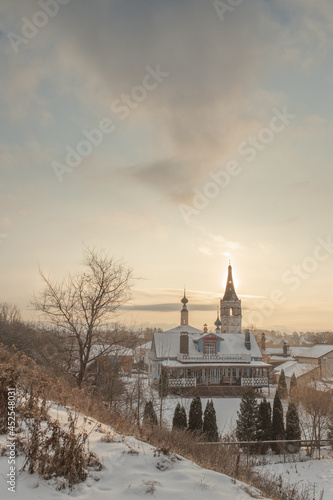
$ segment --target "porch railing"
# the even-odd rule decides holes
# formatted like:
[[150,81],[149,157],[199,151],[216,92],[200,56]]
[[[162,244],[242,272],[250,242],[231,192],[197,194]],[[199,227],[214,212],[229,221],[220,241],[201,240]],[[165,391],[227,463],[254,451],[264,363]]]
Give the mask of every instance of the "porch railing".
[[169,387],[196,387],[196,379],[194,378],[182,378],[180,379],[169,379],[168,382]]
[[247,363],[251,362],[251,353],[239,354],[214,354],[216,355],[210,354],[188,354],[178,353],[177,358],[178,361],[183,363],[200,362],[214,362],[237,363]]
[[268,378],[266,377],[258,377],[254,378],[248,377],[242,377],[241,380],[241,385],[244,386],[267,386],[268,384]]

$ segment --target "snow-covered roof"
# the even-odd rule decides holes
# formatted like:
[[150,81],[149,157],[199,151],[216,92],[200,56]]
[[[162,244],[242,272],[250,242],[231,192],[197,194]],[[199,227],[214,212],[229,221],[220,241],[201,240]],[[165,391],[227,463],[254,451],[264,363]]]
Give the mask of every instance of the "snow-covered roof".
[[275,348],[271,348],[269,347],[265,349],[265,353],[270,354],[281,354],[282,356],[283,352],[283,348],[281,347]]
[[96,344],[91,347],[90,356],[90,358],[94,358],[102,354],[106,356],[115,356],[113,355],[122,356],[133,356],[134,354],[134,350],[120,345],[108,345]]
[[151,349],[152,341],[150,341],[146,343],[136,347],[136,350],[149,350]]
[[290,356],[285,357],[283,356],[276,356],[272,355],[274,356],[270,356],[269,361],[280,361],[280,362],[284,360],[287,361],[291,360],[294,361],[294,358]]
[[[293,346],[288,347],[288,355],[300,357],[318,358],[327,354],[333,350],[333,345],[323,344],[318,344],[314,346],[305,346],[301,347],[299,346],[291,347]],[[279,355],[283,356],[283,347],[277,348],[266,348],[265,353],[275,355]]]
[[304,349],[309,349],[309,347],[305,347],[297,346],[295,347],[290,347],[289,350],[289,354],[293,356],[297,356],[301,354]]
[[296,377],[297,378],[304,374],[313,370],[317,367],[317,365],[304,363],[299,363],[296,361],[288,361],[275,368],[273,373],[280,374],[283,369],[285,373],[286,378],[287,377],[291,377],[294,372]]
[[[251,357],[263,358],[253,334],[250,334],[251,348],[249,351],[245,346],[245,334],[218,334],[214,333],[217,337],[221,338],[220,351],[221,354],[251,354]],[[178,353],[180,352],[180,335],[186,325],[179,327],[177,332],[175,328],[166,332],[155,332],[154,337],[153,346],[155,350],[157,358],[176,358]],[[201,334],[195,334],[189,335],[189,354],[198,354],[199,352],[197,341],[207,335],[201,332]]]
[[166,334],[179,333],[183,332],[191,334],[202,334],[204,330],[200,330],[191,326],[192,325],[181,325],[177,326],[162,333]]
[[110,355],[125,356],[133,356],[134,354],[134,349],[124,347],[124,346],[117,345],[112,347],[110,351]]
[[291,353],[293,354],[300,357],[319,358],[327,354],[332,351],[333,351],[333,345],[323,344],[317,344],[317,345],[310,347],[306,347],[300,348],[301,350],[297,353]]

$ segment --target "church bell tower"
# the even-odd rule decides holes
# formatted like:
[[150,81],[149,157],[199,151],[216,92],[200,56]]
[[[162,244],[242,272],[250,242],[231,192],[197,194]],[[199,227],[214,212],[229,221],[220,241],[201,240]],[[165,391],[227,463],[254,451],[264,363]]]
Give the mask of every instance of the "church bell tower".
[[221,329],[221,333],[231,333],[241,334],[242,320],[241,300],[239,300],[235,291],[232,274],[232,267],[229,262],[228,271],[228,276],[224,295],[220,302],[220,311]]

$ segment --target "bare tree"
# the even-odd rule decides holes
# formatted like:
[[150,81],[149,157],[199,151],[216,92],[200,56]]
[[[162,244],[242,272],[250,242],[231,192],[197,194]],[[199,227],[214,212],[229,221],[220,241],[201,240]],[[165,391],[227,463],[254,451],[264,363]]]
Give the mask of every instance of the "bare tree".
[[299,389],[298,390],[300,404],[303,411],[301,413],[301,427],[307,439],[311,440],[311,445],[308,451],[311,456],[316,445],[320,447],[320,441],[326,433],[329,427],[329,420],[331,405],[331,395],[329,390],[328,392],[318,376],[312,375],[308,382]]
[[132,270],[125,265],[123,261],[116,261],[108,256],[105,252],[93,250],[84,247],[83,254],[83,263],[85,270],[74,275],[69,275],[66,280],[59,284],[55,283],[40,270],[40,274],[44,284],[44,289],[38,296],[34,297],[32,304],[38,310],[62,333],[63,339],[68,349],[67,370],[75,376],[77,385],[81,387],[85,377],[88,364],[102,355],[111,351],[110,339],[105,325],[113,319],[117,310],[129,300],[132,283]]
[[21,315],[17,305],[4,302],[0,304],[0,322],[13,323],[20,322],[21,320]]

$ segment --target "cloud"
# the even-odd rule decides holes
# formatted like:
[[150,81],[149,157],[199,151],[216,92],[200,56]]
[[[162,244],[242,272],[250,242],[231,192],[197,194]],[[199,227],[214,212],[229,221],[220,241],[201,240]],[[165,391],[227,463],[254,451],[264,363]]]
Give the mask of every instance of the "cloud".
[[[100,0],[97,7],[91,2],[80,2],[73,0],[60,8],[58,13],[21,51],[17,57],[7,57],[5,95],[11,119],[21,120],[30,118],[32,112],[44,126],[52,122],[52,111],[47,92],[40,92],[40,85],[52,88],[53,96],[59,99],[69,96],[80,105],[84,105],[84,113],[94,113],[101,118],[112,115],[110,105],[113,100],[131,92],[133,88],[141,83],[148,65],[155,68],[157,64],[171,75],[132,112],[127,122],[121,125],[127,127],[134,123],[148,123],[158,134],[156,147],[160,149],[160,159],[151,163],[134,165],[123,172],[134,181],[159,191],[165,199],[174,203],[187,202],[192,195],[192,189],[206,178],[207,173],[235,155],[239,143],[265,123],[273,107],[286,101],[284,94],[262,88],[261,82],[280,63],[286,59],[302,66],[307,66],[329,45],[328,30],[321,16],[328,13],[328,2],[321,1],[313,8],[310,2],[297,2],[297,8],[291,8],[285,0],[279,0],[272,6],[265,0],[241,3],[222,24],[211,2],[180,0],[176,3],[165,0],[148,0],[144,2]],[[8,29],[20,31],[22,14],[31,19],[37,8],[35,1],[16,1],[14,10],[11,2],[5,1],[2,7]],[[171,159],[166,159],[166,151],[173,153]]]
[[[181,310],[179,304],[175,303],[167,303],[157,304],[151,303],[153,304],[140,304],[133,306],[124,306],[121,308],[125,310],[138,311],[161,312],[173,312]],[[201,304],[196,303],[194,308],[191,310],[200,311],[216,311],[216,304]]]
[[[97,8],[90,2],[81,3],[73,0],[59,10],[59,14],[21,51],[29,58],[10,58],[7,74],[14,84],[8,87],[7,100],[10,104],[10,117],[22,120],[33,107],[41,110],[40,119],[46,123],[51,117],[47,98],[38,93],[38,87],[44,79],[55,79],[58,95],[62,92],[72,92],[73,98],[85,104],[86,110],[95,107],[107,117],[110,113],[110,103],[116,98],[128,93],[141,82],[146,73],[146,66],[159,67],[171,75],[131,113],[127,126],[136,121],[149,123],[160,132],[158,140],[163,158],[165,145],[173,152],[172,160],[161,160],[150,164],[133,167],[131,173],[133,179],[160,190],[167,199],[177,203],[188,198],[192,187],[207,171],[233,154],[239,142],[264,120],[263,107],[271,108],[272,100],[269,91],[261,94],[261,112],[251,106],[251,91],[257,86],[261,76],[267,73],[279,55],[279,49],[284,41],[280,27],[272,18],[268,9],[260,8],[262,1],[257,0],[254,5],[241,5],[222,24],[211,2],[181,0],[176,3],[164,0],[149,0],[140,3],[127,0],[120,2],[101,0]],[[26,13],[27,9],[18,1],[16,13]],[[31,1],[28,16],[33,14]],[[29,48],[34,47],[33,56]]]

